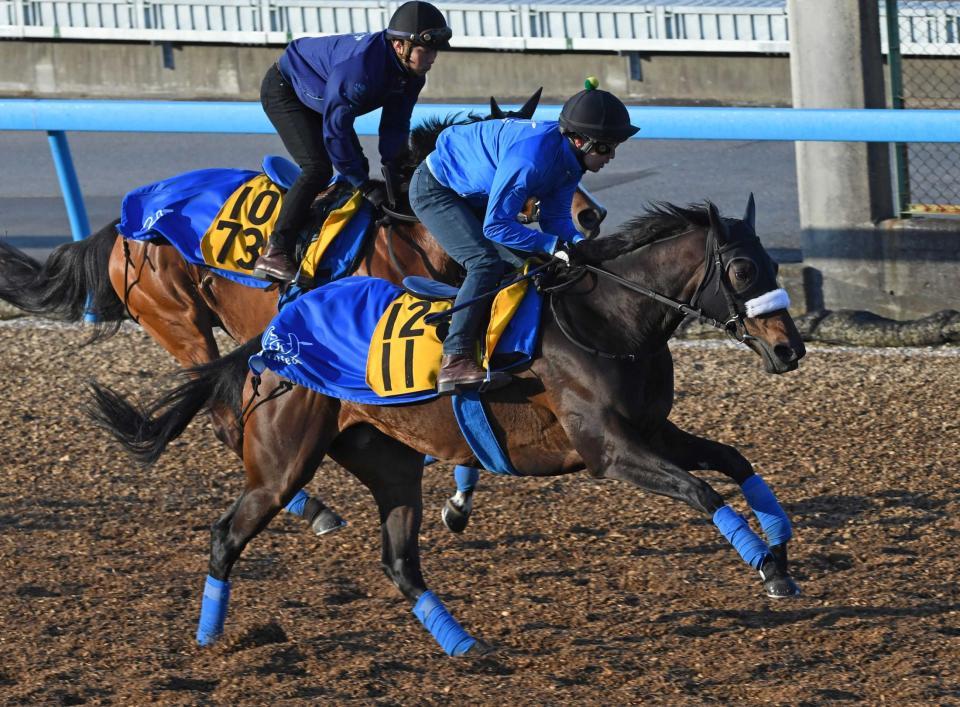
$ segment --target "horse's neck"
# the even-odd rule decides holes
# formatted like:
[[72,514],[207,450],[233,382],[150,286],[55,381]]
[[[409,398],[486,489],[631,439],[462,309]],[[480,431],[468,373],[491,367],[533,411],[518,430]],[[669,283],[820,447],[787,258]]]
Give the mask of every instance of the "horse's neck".
[[[570,317],[580,322],[591,332],[592,345],[607,351],[629,353],[651,353],[663,347],[685,317],[676,310],[601,276],[596,289],[585,297],[568,297]],[[702,230],[697,229],[676,237],[641,248],[605,264],[605,268],[631,282],[681,302],[690,302],[704,271],[703,259],[705,236]]]
[[442,248],[422,224],[394,224],[380,228],[368,270],[371,274],[398,282],[404,277],[412,275],[431,278],[453,285],[459,284],[460,274],[459,267]]

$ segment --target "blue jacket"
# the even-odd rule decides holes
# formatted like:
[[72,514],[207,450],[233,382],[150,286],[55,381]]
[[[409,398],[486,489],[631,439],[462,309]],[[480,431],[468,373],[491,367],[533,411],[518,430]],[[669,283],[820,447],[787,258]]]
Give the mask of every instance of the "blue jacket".
[[[484,121],[446,128],[439,136],[435,151],[428,156],[427,163],[435,179],[478,206],[487,201],[483,229],[485,236],[509,248],[532,252],[554,252],[558,239],[569,242],[580,236],[571,218],[571,200],[584,171],[567,139],[561,135],[556,122],[505,119]],[[543,232],[524,227],[516,218],[530,195],[540,198],[540,226]]]
[[357,187],[368,178],[360,145],[353,128],[355,117],[383,107],[379,130],[380,138],[379,147],[382,161],[387,164],[398,156],[406,144],[412,111],[425,81],[424,77],[410,75],[401,63],[384,32],[373,33],[300,38],[290,43],[278,63],[281,74],[292,86],[302,103],[323,116],[324,143],[335,169]]

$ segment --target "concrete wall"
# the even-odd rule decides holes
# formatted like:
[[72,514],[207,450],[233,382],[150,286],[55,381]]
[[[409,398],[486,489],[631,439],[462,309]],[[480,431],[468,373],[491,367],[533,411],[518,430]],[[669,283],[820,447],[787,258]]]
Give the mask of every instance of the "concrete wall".
[[[789,105],[790,98],[788,58],[783,56],[668,54],[627,56],[609,53],[454,51],[444,54],[431,72],[423,98],[438,101],[472,101],[491,95],[507,100],[524,98],[543,84],[545,101],[561,101],[582,87],[584,76],[596,74],[603,86],[628,100],[656,102],[756,105]],[[0,41],[0,96],[257,100],[262,74],[283,48],[222,45],[174,45],[165,66],[163,46],[141,43],[7,40]]]
[[860,229],[845,229],[841,235],[829,230],[805,232],[803,265],[818,275],[816,283],[806,282],[808,309],[856,309],[870,311],[892,319],[915,319],[942,309],[960,309],[960,222],[946,219],[890,219],[874,227],[866,226]]

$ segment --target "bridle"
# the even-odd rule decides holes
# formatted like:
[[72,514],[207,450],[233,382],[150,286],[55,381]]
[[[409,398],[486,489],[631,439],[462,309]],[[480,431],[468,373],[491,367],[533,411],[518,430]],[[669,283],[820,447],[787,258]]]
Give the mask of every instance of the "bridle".
[[[606,359],[634,363],[644,358],[644,354],[608,352],[586,344],[573,334],[556,305],[556,300],[589,273],[595,279],[594,284],[586,294],[595,288],[597,279],[604,278],[666,306],[685,316],[695,316],[699,321],[722,331],[741,343],[757,339],[746,332],[744,317],[749,308],[746,303],[740,303],[726,281],[723,250],[712,228],[707,237],[705,260],[707,267],[690,302],[683,302],[626,279],[601,267],[587,264],[573,266],[566,269],[567,276],[558,283],[540,284],[540,290],[549,296],[550,308],[559,329],[566,339],[579,348],[595,356]],[[714,295],[721,293],[727,309],[726,314],[718,318],[706,312],[701,303],[711,284],[714,284]],[[771,298],[777,309],[785,307],[784,297]]]

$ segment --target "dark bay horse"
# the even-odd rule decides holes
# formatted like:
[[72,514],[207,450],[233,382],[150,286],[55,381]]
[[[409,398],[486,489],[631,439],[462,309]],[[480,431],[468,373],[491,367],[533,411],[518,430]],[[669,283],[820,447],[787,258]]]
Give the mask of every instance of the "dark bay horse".
[[[544,308],[541,355],[508,386],[485,395],[493,429],[521,475],[552,476],[585,470],[594,477],[622,480],[644,490],[678,499],[710,517],[746,562],[759,572],[768,596],[791,597],[799,591],[789,575],[787,557],[790,523],[775,497],[744,456],[733,447],[685,432],[669,421],[673,398],[673,364],[667,341],[689,310],[726,329],[760,356],[768,373],[782,373],[796,369],[806,350],[787,310],[788,300],[776,281],[776,267],[755,235],[752,195],[744,219],[722,219],[712,204],[697,210],[664,205],[629,223],[621,233],[585,242],[579,247],[580,265],[558,266],[554,279],[540,284],[550,305]],[[260,349],[254,340],[222,359],[192,370],[192,378],[147,407],[135,407],[108,389],[96,387],[94,417],[144,462],[154,461],[199,411],[217,401],[234,408],[242,425],[246,486],[235,502],[213,526],[209,568],[197,638],[204,645],[221,635],[227,610],[230,574],[243,549],[310,478],[328,454],[369,488],[379,508],[382,534],[382,567],[444,650],[451,655],[484,652],[484,644],[468,635],[426,585],[420,567],[418,535],[422,514],[421,482],[424,453],[452,463],[478,464],[456,423],[447,399],[400,406],[360,405],[328,397],[305,388],[287,385],[269,370],[256,380],[247,369],[247,357]],[[769,542],[765,543],[711,486],[690,472],[711,469],[721,472],[738,484]]]

